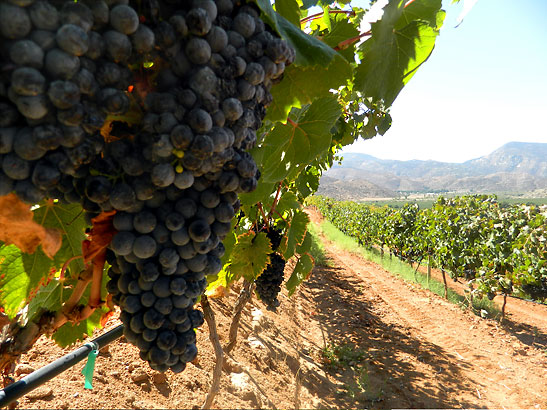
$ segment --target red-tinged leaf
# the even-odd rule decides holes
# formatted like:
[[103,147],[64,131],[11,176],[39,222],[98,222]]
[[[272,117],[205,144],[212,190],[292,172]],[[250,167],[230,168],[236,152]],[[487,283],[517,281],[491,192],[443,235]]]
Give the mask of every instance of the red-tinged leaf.
[[0,197],[0,240],[7,244],[15,244],[23,253],[33,254],[39,245],[42,245],[42,249],[45,255],[52,259],[60,248],[62,242],[61,233],[56,229],[46,228],[40,225],[33,220],[33,213],[30,206],[21,201],[14,193]]
[[115,209],[114,211],[104,212],[92,219],[92,228],[88,234],[89,239],[82,242],[82,252],[84,256],[84,261],[87,263],[91,261],[101,254],[105,252],[106,248],[110,243],[113,237],[117,232],[114,227],[112,221],[113,217],[116,213]]

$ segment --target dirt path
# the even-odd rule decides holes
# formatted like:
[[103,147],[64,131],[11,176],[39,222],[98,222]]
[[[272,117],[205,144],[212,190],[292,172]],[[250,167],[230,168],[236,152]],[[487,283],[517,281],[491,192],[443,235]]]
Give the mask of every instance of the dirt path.
[[[265,310],[261,302],[255,300],[247,305],[243,313],[238,341],[229,361],[228,371],[223,373],[220,392],[215,401],[215,408],[517,408],[547,409],[547,353],[542,330],[532,333],[514,321],[509,327],[501,327],[494,321],[481,319],[427,291],[406,283],[373,264],[344,251],[325,241],[331,267],[315,267],[308,281],[290,299],[285,292],[280,295],[281,305],[276,313]],[[214,362],[214,355],[205,325],[198,332],[199,361],[189,365],[181,375],[161,374],[153,371],[139,359],[137,349],[122,339],[97,357],[93,391],[83,389],[82,362],[45,385],[39,393],[21,399],[18,408],[200,408],[210,386]],[[57,348],[50,340],[42,339],[23,359],[19,369],[38,368],[73,350]],[[222,342],[226,340],[232,311],[238,291],[237,285],[226,298],[212,301]],[[341,351],[338,362],[335,357],[325,358],[323,351]],[[540,310],[535,312],[540,321],[544,316]]]
[[[386,407],[483,407],[509,408],[538,407],[545,408],[547,404],[547,357],[544,351],[532,347],[520,341],[518,337],[490,320],[483,320],[449,303],[427,291],[406,283],[384,271],[376,265],[350,253],[342,251],[323,237],[334,268],[322,268],[321,276],[330,278],[345,297],[341,300],[356,308],[374,322],[372,334],[383,330],[381,340],[371,340],[374,336],[361,331],[358,326],[350,326],[347,336],[333,326],[328,330],[346,337],[354,333],[361,345],[365,345],[367,351],[377,352],[374,364],[369,369],[369,373],[377,373],[390,388],[391,397],[385,397]],[[537,340],[540,345],[545,341]]]

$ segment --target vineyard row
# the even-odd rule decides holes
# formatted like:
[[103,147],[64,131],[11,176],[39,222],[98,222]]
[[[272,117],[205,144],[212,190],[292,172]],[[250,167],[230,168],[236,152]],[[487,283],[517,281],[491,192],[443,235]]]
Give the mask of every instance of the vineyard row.
[[419,209],[418,204],[407,204],[400,209],[370,206],[347,201],[343,202],[320,196],[312,197],[308,203],[318,208],[325,217],[344,233],[354,238],[363,246],[385,248],[401,259],[419,263],[428,259],[432,265],[451,275],[452,279],[465,278],[474,296],[494,298],[496,294],[514,295],[538,301],[547,301],[547,206],[513,205],[509,207],[501,207],[495,196],[478,195],[447,198],[439,197],[430,209]]

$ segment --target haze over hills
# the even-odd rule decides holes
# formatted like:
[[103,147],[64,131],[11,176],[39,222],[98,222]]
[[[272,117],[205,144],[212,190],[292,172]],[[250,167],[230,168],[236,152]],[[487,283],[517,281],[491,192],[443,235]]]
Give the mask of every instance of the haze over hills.
[[395,197],[410,193],[447,192],[460,194],[469,193],[521,193],[547,189],[547,143],[509,142],[488,155],[461,163],[448,163],[436,161],[413,160],[409,161],[383,160],[366,154],[354,153],[345,154],[342,165],[336,165],[325,173],[321,180],[318,194],[331,196],[336,198],[357,200],[366,198]]

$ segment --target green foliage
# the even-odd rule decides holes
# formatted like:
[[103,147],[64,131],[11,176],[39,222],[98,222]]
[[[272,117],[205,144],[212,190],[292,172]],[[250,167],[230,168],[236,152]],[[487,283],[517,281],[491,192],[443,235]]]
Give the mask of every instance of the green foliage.
[[[302,212],[301,202],[317,190],[322,172],[330,167],[337,159],[337,152],[360,137],[368,138],[385,133],[391,124],[390,105],[411,76],[430,54],[443,18],[439,0],[415,0],[405,8],[400,0],[390,0],[383,18],[373,26],[372,34],[361,46],[358,42],[368,34],[359,32],[364,10],[353,6],[349,0],[275,0],[253,0],[261,10],[263,20],[282,36],[296,51],[295,62],[286,68],[283,80],[272,88],[273,100],[258,136],[258,142],[252,153],[262,174],[257,190],[240,196],[243,212],[224,241],[226,251],[222,259],[224,268],[211,286],[227,286],[242,277],[250,281],[259,276],[268,263],[271,244],[262,230],[272,226],[281,229],[285,237],[281,251],[286,258],[296,257],[295,268],[286,284],[290,294],[310,273],[313,265],[311,236],[307,234],[308,217]],[[58,312],[69,296],[83,267],[82,259],[72,259],[81,254],[81,244],[85,237],[86,224],[80,207],[48,203],[34,209],[34,219],[42,225],[60,230],[62,234],[62,247],[52,260],[40,250],[31,255],[22,254],[15,246],[0,246],[0,303],[11,319],[28,305],[27,319],[36,320],[45,312]],[[98,311],[88,319],[75,326],[68,324],[59,329],[53,337],[59,344],[67,345],[89,333],[98,325],[102,312]],[[367,243],[386,240],[379,234],[361,238]],[[318,16],[308,16],[312,6],[320,6],[324,12]],[[69,260],[68,268],[61,279],[60,270]],[[86,293],[81,303],[88,303]]]
[[[66,261],[82,253],[81,243],[85,236],[85,229],[86,225],[81,207],[77,205],[62,205],[51,203],[46,203],[41,205],[34,210],[34,220],[42,226],[59,230],[62,235],[62,246],[52,259],[46,256],[40,248],[33,254],[25,254],[13,245],[7,246],[3,245],[0,249],[0,257],[2,261],[0,267],[0,302],[9,317],[12,318],[42,290],[41,286],[46,286]],[[75,261],[70,265],[77,274],[84,268],[81,259]],[[53,312],[61,304],[54,304],[51,308]]]
[[391,105],[401,90],[414,74],[419,67],[428,59],[434,47],[436,38],[442,25],[445,14],[441,9],[441,0],[425,0],[410,2],[399,0],[390,2],[385,6],[383,18],[372,25],[372,36],[364,42],[359,51],[359,55],[363,62],[357,67],[355,86],[357,90],[376,101],[381,101],[387,106]]
[[265,233],[262,232],[255,235],[252,231],[238,237],[231,253],[231,262],[227,269],[228,273],[227,278],[231,281],[235,281],[242,277],[248,281],[252,281],[260,275],[266,267],[270,260],[269,255],[272,251],[270,242]]
[[458,197],[449,199],[439,198],[432,208],[420,211],[416,205],[406,205],[400,210],[381,209],[349,202],[338,202],[328,198],[314,197],[308,202],[318,207],[325,217],[346,234],[357,239],[360,244],[368,245],[374,244],[382,248],[386,246],[390,252],[404,260],[418,262],[427,257],[431,257],[434,264],[449,273],[455,279],[461,277],[467,280],[473,292],[480,296],[486,295],[491,299],[496,293],[515,294],[537,300],[547,300],[547,206],[516,205],[500,210],[495,197],[483,196]]

